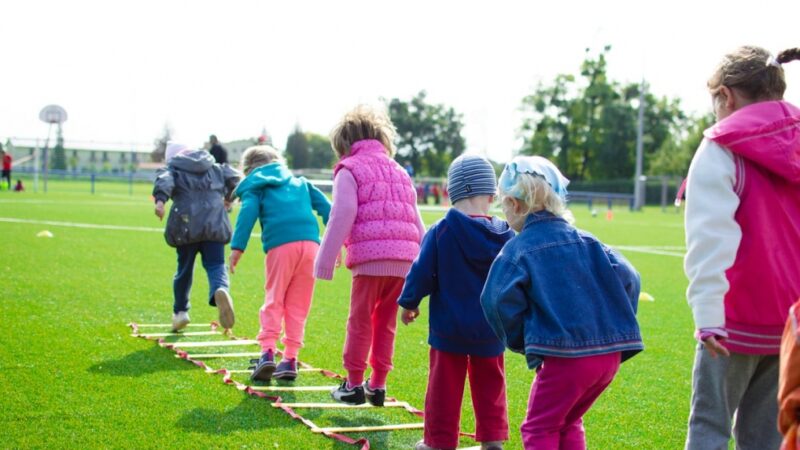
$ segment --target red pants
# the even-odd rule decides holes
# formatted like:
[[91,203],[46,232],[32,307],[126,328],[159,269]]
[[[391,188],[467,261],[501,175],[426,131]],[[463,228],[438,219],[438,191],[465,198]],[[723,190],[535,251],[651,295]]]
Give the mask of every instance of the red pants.
[[398,300],[405,280],[399,277],[377,276],[355,276],[352,283],[350,311],[347,323],[347,333],[344,346],[343,357],[344,367],[348,372],[348,382],[352,385],[362,384],[367,361],[369,355],[369,364],[372,368],[371,384],[373,388],[385,386],[387,374],[391,371],[397,322]]
[[539,449],[546,450],[584,450],[586,446],[582,417],[612,381],[620,366],[620,352],[602,355],[573,358],[545,357],[543,365],[532,386],[529,399],[527,416],[521,427],[524,449],[529,450]]
[[502,354],[496,357],[483,357],[445,352],[430,348],[430,371],[425,403],[424,441],[428,446],[436,448],[457,448],[459,439],[460,419],[465,377],[468,373],[476,424],[476,438],[478,442],[503,441],[508,440],[508,426],[504,371],[504,359]]

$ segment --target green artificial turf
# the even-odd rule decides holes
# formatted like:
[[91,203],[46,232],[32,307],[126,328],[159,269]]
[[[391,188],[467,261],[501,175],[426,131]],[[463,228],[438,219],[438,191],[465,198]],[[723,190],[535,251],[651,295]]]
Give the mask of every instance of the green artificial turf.
[[[132,196],[126,183],[99,183],[93,196],[86,182],[50,180],[48,194],[0,192],[0,232],[3,241],[0,262],[2,336],[0,344],[0,425],[3,447],[92,448],[269,448],[302,449],[355,448],[310,432],[305,426],[270,406],[268,401],[247,395],[147,340],[131,338],[127,322],[166,323],[171,319],[172,279],[176,264],[175,250],[165,244],[158,219],[153,215],[148,184],[134,184]],[[592,232],[608,244],[635,248],[622,251],[641,273],[643,290],[654,296],[655,302],[641,302],[638,315],[647,350],[624,364],[614,382],[585,417],[588,446],[603,449],[681,448],[688,414],[693,349],[691,314],[684,298],[686,282],[682,269],[683,239],[682,215],[653,208],[639,214],[616,208],[613,220],[606,220],[604,208],[597,217],[591,217],[585,205],[575,205],[576,225]],[[332,281],[318,281],[301,358],[316,367],[342,372],[341,352],[348,309],[350,273],[340,268]],[[399,324],[394,369],[389,379],[389,394],[423,409],[427,375],[427,306],[423,302],[422,319],[408,327]],[[263,302],[263,253],[255,236],[231,280],[237,315],[236,335],[253,338],[258,332],[258,310]],[[532,375],[519,354],[506,353],[510,434],[509,449],[522,448],[518,428],[525,415]],[[303,410],[299,412],[321,426],[372,425],[416,422],[420,420],[400,410]],[[193,323],[207,323],[216,319],[216,310],[206,305],[207,282],[198,260],[191,313]],[[410,448],[421,436],[421,430],[352,434],[369,438],[373,448]],[[462,408],[462,430],[474,432],[474,420],[467,390]],[[283,396],[288,401],[326,401],[325,393],[294,393]],[[335,381],[316,374],[303,373],[297,384],[332,385]],[[209,361],[209,365],[245,369],[247,360]],[[442,216],[442,212],[425,212],[428,225]],[[106,228],[78,227],[67,223],[112,226]],[[52,238],[36,237],[43,229],[54,233]],[[476,445],[465,437],[461,446]]]

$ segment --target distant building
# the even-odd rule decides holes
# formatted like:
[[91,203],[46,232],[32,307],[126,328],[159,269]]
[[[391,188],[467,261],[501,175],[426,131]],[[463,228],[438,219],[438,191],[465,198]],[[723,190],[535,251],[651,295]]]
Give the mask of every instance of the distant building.
[[[153,170],[153,163],[150,163],[150,154],[152,150],[152,144],[135,144],[86,142],[65,140],[64,145],[67,171],[81,173],[101,172],[110,173],[128,173],[143,170]],[[15,162],[14,169],[22,171],[33,171],[34,159],[34,149],[40,148],[39,158],[42,164],[44,142],[40,139],[20,138],[9,138],[4,145],[4,149],[10,152]],[[51,158],[54,150],[52,144],[48,151]],[[155,164],[156,168],[162,164]]]

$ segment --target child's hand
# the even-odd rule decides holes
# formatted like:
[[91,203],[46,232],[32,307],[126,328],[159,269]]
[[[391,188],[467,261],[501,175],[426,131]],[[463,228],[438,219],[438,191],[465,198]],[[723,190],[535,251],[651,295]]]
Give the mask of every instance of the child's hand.
[[235,274],[235,268],[239,261],[243,252],[240,250],[236,249],[232,249],[229,259],[229,267],[231,274]]
[[340,249],[335,262],[335,268],[339,268],[341,266],[342,262],[342,253]]
[[158,220],[163,220],[164,214],[164,203],[161,201],[157,201],[155,205],[155,215],[160,219]]
[[705,349],[709,352],[711,356],[715,358],[718,356],[730,356],[729,351],[718,341],[716,337],[712,336],[702,341],[703,342]]
[[409,309],[402,308],[401,315],[401,321],[406,325],[414,321],[419,315],[419,309],[417,308],[409,310]]

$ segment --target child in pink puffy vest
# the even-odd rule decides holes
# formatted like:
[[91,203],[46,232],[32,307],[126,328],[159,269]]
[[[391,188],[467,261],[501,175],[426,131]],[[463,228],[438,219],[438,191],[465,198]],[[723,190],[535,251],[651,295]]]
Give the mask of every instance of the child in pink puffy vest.
[[[397,302],[407,274],[420,249],[420,243],[425,231],[417,208],[414,185],[406,171],[393,158],[395,129],[385,112],[361,106],[347,113],[331,134],[332,147],[340,159],[334,170],[333,203],[329,221],[315,264],[315,278],[331,280],[343,244],[347,251],[345,264],[353,273],[349,314],[343,356],[348,379],[331,394],[336,401],[352,404],[362,404],[369,400],[374,406],[382,406],[385,398],[387,375],[391,371],[396,330]],[[368,380],[364,381],[368,355],[372,373]]]

